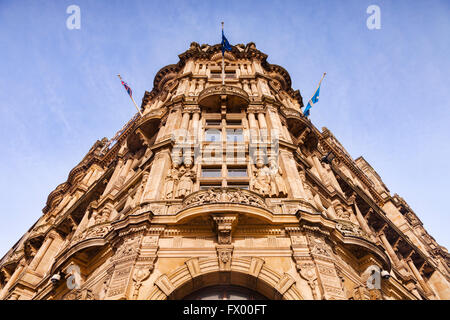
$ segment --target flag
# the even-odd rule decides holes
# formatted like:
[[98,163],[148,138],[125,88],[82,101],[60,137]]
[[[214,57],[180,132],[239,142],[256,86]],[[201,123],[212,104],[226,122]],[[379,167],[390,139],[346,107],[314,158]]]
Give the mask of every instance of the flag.
[[313,105],[318,102],[321,83],[326,73],[324,73],[322,78],[320,81],[317,89],[313,96],[309,101],[303,113],[304,116],[308,117],[310,114],[310,110]]
[[126,82],[124,82],[121,78],[121,82],[127,92],[132,99],[132,91],[131,89]]
[[143,116],[142,112],[139,109],[137,105],[132,96],[132,91],[131,89],[126,82],[124,82],[120,74],[118,74],[118,76],[122,84],[129,95],[138,112],[141,116]]
[[231,51],[232,49],[232,48],[228,41],[224,35],[224,32],[222,28],[222,44],[221,42],[222,48],[222,55],[224,55],[224,52],[227,51]]

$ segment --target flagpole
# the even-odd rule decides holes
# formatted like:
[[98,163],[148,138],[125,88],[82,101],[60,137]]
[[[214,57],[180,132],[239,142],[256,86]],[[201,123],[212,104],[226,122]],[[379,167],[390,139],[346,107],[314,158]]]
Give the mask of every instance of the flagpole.
[[[225,83],[224,81],[225,79],[224,62],[224,52],[222,47],[222,85],[226,84]],[[224,26],[224,22],[221,22],[222,26],[222,34],[223,36]],[[222,39],[222,46],[224,45]]]
[[317,91],[317,90],[320,86],[322,81],[324,78],[326,74],[326,72],[324,72],[322,77],[320,81],[319,82],[318,86],[314,92],[314,93],[310,100],[312,99]]
[[[326,74],[326,72],[324,72],[322,77],[317,88],[319,88],[321,84],[321,83],[324,78]],[[317,89],[316,90],[317,92]]]
[[[140,110],[137,105],[132,96],[130,96],[130,97],[136,108],[141,117],[143,116],[142,112]],[[119,79],[122,81],[123,81],[120,74],[118,74]]]
[[[308,102],[308,103],[310,106],[311,109],[312,105],[313,104],[310,104],[311,101],[314,96],[319,88],[326,74],[326,72],[324,72],[322,77],[320,81],[319,82],[318,86],[314,92],[313,96],[311,98]],[[305,111],[302,113],[305,114]]]

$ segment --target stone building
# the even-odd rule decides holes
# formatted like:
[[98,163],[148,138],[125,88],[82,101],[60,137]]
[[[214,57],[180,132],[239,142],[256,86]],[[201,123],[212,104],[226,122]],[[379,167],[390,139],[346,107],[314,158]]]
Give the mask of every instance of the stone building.
[[237,299],[450,299],[450,254],[428,234],[417,215],[400,196],[391,194],[377,173],[363,157],[354,160],[328,129],[319,130],[302,114],[303,104],[301,93],[292,89],[290,76],[284,68],[267,62],[267,55],[257,50],[253,43],[235,45],[225,56],[224,85],[221,71],[222,55],[220,45],[192,44],[187,51],[179,55],[179,63],[163,67],[155,76],[153,90],[144,94],[141,109],[143,116],[137,114],[110,140],[97,141],[78,165],[70,171],[67,180],[49,194],[42,216],[0,261],[0,299]]

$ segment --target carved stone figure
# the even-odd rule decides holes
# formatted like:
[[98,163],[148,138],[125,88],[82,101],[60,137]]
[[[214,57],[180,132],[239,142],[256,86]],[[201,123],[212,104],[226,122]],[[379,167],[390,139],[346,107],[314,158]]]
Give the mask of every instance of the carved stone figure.
[[256,169],[254,175],[251,180],[251,184],[253,189],[257,192],[263,195],[269,195],[270,193],[270,178],[269,174],[268,169],[264,164],[262,159],[258,159],[256,162]]
[[[271,185],[275,185],[276,189],[275,193],[277,196],[286,197],[288,193],[287,190],[286,184],[283,178],[282,179],[283,172],[280,166],[277,164],[275,159],[271,159],[270,162],[270,167],[269,169],[271,173]],[[273,192],[270,193],[273,194]]]
[[178,187],[177,198],[183,198],[192,192],[193,184],[193,180],[194,182],[196,178],[196,174],[195,171],[191,169],[192,167],[192,162],[188,162],[184,164],[184,168],[180,168],[180,175],[181,175]]
[[174,194],[174,191],[179,180],[179,178],[178,163],[174,162],[172,167],[169,171],[165,179],[165,190],[164,194],[166,199],[172,199]]

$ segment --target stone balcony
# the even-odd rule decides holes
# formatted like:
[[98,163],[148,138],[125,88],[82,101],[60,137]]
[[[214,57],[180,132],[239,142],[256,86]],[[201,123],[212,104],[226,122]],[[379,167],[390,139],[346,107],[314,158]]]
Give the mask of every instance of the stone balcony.
[[205,107],[214,108],[221,105],[221,101],[226,100],[228,107],[240,107],[248,105],[250,101],[248,94],[242,89],[238,87],[225,85],[219,85],[206,88],[199,94],[198,101],[199,105]]

